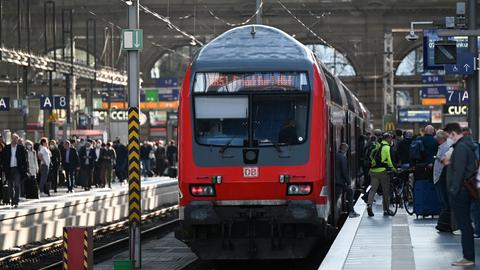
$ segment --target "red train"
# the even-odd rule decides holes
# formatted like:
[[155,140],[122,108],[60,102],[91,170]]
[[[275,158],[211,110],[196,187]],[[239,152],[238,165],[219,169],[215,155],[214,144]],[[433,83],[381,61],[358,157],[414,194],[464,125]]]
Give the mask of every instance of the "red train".
[[198,52],[186,73],[181,92],[179,115],[179,163],[180,213],[181,225],[175,237],[187,243],[200,258],[208,260],[261,258],[266,259],[304,258],[338,220],[341,203],[333,201],[334,187],[334,153],[341,142],[349,143],[352,175],[358,175],[357,149],[359,137],[368,127],[369,113],[353,94],[316,59],[315,55],[301,43],[282,31],[268,26],[250,25],[229,30],[212,41]]

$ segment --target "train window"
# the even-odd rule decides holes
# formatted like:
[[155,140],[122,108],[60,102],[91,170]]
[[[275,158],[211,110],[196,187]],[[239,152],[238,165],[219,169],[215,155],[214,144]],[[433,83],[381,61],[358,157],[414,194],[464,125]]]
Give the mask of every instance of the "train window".
[[308,109],[307,105],[308,99],[308,95],[259,95],[253,97],[253,115],[254,143],[259,145],[286,144],[290,145],[295,144],[300,144],[305,141],[306,137],[307,123],[307,115]]
[[308,81],[307,73],[303,72],[261,72],[239,73],[222,73],[212,72],[210,73],[196,73],[193,89],[193,93],[203,93],[207,92],[212,93],[233,93],[243,91],[309,91],[310,87]]
[[355,112],[355,108],[353,103],[353,99],[352,98],[351,93],[348,89],[344,88],[345,89],[344,93],[345,92],[347,98],[348,104],[348,109],[353,112]]
[[221,97],[217,96],[200,96],[194,98],[196,129],[196,137],[199,143],[204,144],[222,146],[226,145],[233,146],[243,146],[248,137],[248,130],[247,126],[248,120],[248,96]]
[[328,73],[325,73],[329,88],[330,92],[331,100],[337,104],[341,106],[343,106],[342,98],[341,97],[338,87],[337,83],[332,75]]

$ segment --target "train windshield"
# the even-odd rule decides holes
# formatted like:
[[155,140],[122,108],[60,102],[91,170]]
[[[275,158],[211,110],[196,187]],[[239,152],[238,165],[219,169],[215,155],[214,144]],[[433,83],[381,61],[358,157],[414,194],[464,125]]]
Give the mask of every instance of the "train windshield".
[[197,142],[204,145],[222,146],[226,147],[235,146],[274,146],[302,144],[306,139],[308,118],[309,83],[305,72],[272,72],[264,73],[196,73],[193,91],[194,102],[195,134]]

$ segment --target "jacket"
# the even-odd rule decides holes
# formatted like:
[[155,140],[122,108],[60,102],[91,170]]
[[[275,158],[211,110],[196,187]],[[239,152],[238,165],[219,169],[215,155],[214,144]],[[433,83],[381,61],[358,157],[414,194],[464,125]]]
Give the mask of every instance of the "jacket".
[[[25,147],[22,145],[17,145],[16,154],[17,162],[17,166],[23,176],[27,175],[28,167],[27,151]],[[9,175],[10,171],[11,151],[11,144],[10,144],[5,147],[5,151],[3,153],[4,157],[3,162],[4,160],[4,169],[7,175]]]
[[340,151],[336,153],[335,160],[335,173],[334,171],[335,179],[335,184],[338,185],[350,185],[351,183],[351,179],[350,179],[348,162],[347,158],[346,153],[340,152]]
[[411,163],[410,158],[410,148],[412,141],[412,139],[410,138],[406,138],[401,141],[398,144],[397,153],[396,151],[398,162],[401,164],[409,164]]
[[75,168],[79,167],[79,159],[77,151],[74,147],[70,147],[69,160],[68,164],[66,160],[67,148],[63,153],[62,161],[63,163],[63,168],[66,169],[66,165],[69,165],[69,168]]
[[[94,148],[89,148],[90,150],[87,156],[87,147],[85,146],[83,146],[79,151],[80,166],[83,167],[88,168],[93,167],[96,157]],[[86,164],[87,162],[88,159],[88,165]]]
[[438,150],[438,144],[433,135],[429,134],[425,134],[421,139],[421,140],[423,144],[425,153],[424,158],[424,162],[427,164],[432,164],[434,161],[434,157],[436,154]]
[[391,148],[388,142],[383,140],[382,141],[380,144],[381,150],[381,163],[387,165],[386,167],[381,167],[371,168],[370,171],[378,173],[379,172],[383,172],[387,170],[387,166],[390,170],[395,170],[395,168],[392,161],[391,154]]
[[447,170],[447,184],[448,192],[453,195],[457,195],[463,186],[463,182],[472,175],[476,173],[475,146],[472,141],[466,137],[461,137],[457,142],[452,145],[453,149],[454,149],[451,157],[450,164]]

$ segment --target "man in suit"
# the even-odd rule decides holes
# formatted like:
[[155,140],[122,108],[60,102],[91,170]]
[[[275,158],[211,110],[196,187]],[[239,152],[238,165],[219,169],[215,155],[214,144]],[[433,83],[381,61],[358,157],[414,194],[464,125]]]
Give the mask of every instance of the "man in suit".
[[18,205],[20,192],[20,188],[22,179],[26,177],[28,169],[28,164],[26,148],[22,145],[18,144],[19,136],[14,133],[11,137],[11,144],[7,145],[4,152],[4,167],[7,178],[8,184],[8,190],[10,197],[11,205],[16,208]]
[[71,145],[70,141],[66,140],[64,143],[64,150],[65,148],[63,159],[63,167],[66,173],[66,179],[68,191],[66,192],[73,192],[73,189],[75,181],[76,174],[76,170],[79,169],[79,159],[78,154],[75,148]]
[[84,187],[85,191],[90,190],[92,183],[93,171],[94,163],[96,158],[94,150],[91,145],[92,141],[92,140],[88,139],[84,146],[80,148],[79,152],[80,164],[80,175],[81,181],[80,181]]

